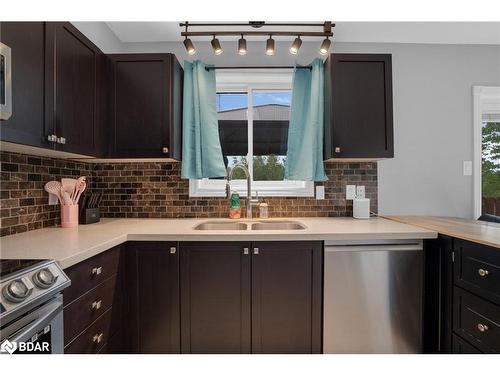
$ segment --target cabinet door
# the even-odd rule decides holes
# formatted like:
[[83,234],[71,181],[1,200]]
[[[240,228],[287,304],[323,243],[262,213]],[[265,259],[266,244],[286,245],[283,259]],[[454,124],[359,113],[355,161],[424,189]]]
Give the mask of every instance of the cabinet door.
[[254,242],[252,246],[252,353],[321,353],[322,345],[322,242]]
[[385,54],[331,54],[325,62],[325,159],[338,158],[388,158],[393,157],[393,124],[391,55]]
[[176,242],[131,242],[128,246],[131,251],[132,261],[130,265],[132,267],[127,274],[132,275],[128,287],[131,292],[128,297],[130,307],[128,312],[131,321],[136,323],[130,326],[127,334],[132,337],[131,351],[141,353],[179,353],[180,349],[179,295],[179,259]]
[[12,74],[12,114],[9,119],[1,122],[1,140],[38,147],[53,148],[53,143],[47,142],[47,135],[52,134],[52,129],[46,129],[44,119],[44,78],[45,56],[45,24],[41,22],[0,22],[0,41],[11,48]]
[[64,151],[88,155],[97,155],[97,131],[99,116],[97,112],[98,88],[98,63],[101,53],[91,42],[70,23],[47,22],[46,47],[46,120],[48,124],[54,124],[57,137],[64,138],[63,142],[58,142],[55,148]]
[[181,247],[181,325],[182,353],[250,353],[250,257],[248,253],[249,243],[243,242],[182,242]]
[[182,70],[172,54],[124,54],[119,55],[110,55],[110,87],[111,97],[110,106],[112,127],[111,144],[111,157],[173,157],[180,158],[180,140],[181,114],[180,110],[181,102],[180,96],[181,92],[179,83],[182,77]]

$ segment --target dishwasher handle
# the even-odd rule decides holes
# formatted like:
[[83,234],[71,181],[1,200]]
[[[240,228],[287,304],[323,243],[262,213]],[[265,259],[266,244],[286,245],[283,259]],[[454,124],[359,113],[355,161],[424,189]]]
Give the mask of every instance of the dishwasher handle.
[[325,253],[340,252],[346,252],[369,251],[423,251],[422,242],[416,242],[414,243],[405,243],[383,244],[348,244],[336,245],[325,244],[324,249]]

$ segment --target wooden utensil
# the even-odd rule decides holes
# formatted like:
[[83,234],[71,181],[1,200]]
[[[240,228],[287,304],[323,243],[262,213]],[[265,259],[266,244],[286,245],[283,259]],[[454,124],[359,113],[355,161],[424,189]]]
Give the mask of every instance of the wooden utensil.
[[58,181],[50,181],[46,183],[44,187],[47,192],[51,194],[53,194],[57,196],[60,203],[61,204],[63,204],[63,200],[61,194],[62,184]]
[[76,196],[73,201],[78,203],[80,196],[85,190],[86,188],[86,182],[84,181],[82,181],[79,185],[78,191]]
[[77,181],[78,180],[71,178],[62,178],[61,181],[62,186],[62,190],[68,193],[70,198],[71,200],[71,198],[74,193],[76,187]]
[[81,184],[84,182],[86,182],[86,177],[84,176],[80,176],[76,181],[75,188],[71,197],[74,202],[74,204],[78,204],[77,196],[80,189]]
[[65,205],[73,205],[73,201],[70,196],[70,194],[66,191],[63,190],[62,192],[62,196],[64,204]]

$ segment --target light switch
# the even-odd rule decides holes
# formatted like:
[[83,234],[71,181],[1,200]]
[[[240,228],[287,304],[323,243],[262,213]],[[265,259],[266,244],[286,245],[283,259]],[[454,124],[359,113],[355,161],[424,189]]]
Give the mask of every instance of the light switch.
[[361,185],[357,185],[359,186],[356,186],[356,198],[363,199],[365,198],[365,186]]
[[355,199],[356,191],[356,185],[346,185],[346,199],[349,200]]
[[472,161],[464,161],[463,164],[463,175],[466,176],[471,176],[472,174]]
[[325,199],[325,187],[322,185],[318,185],[320,186],[316,186],[316,199],[319,200]]

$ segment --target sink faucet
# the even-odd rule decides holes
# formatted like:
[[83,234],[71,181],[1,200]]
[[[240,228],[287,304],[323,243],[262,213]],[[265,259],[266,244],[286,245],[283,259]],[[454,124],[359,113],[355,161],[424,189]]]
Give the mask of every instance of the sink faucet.
[[242,164],[235,164],[229,173],[226,184],[226,195],[229,200],[231,194],[230,187],[230,183],[232,179],[233,174],[236,169],[240,169],[244,172],[247,182],[247,196],[246,200],[247,216],[248,219],[252,219],[252,207],[254,204],[258,204],[259,201],[258,196],[258,192],[256,192],[256,199],[252,199],[251,184],[251,177],[249,172],[246,166]]

